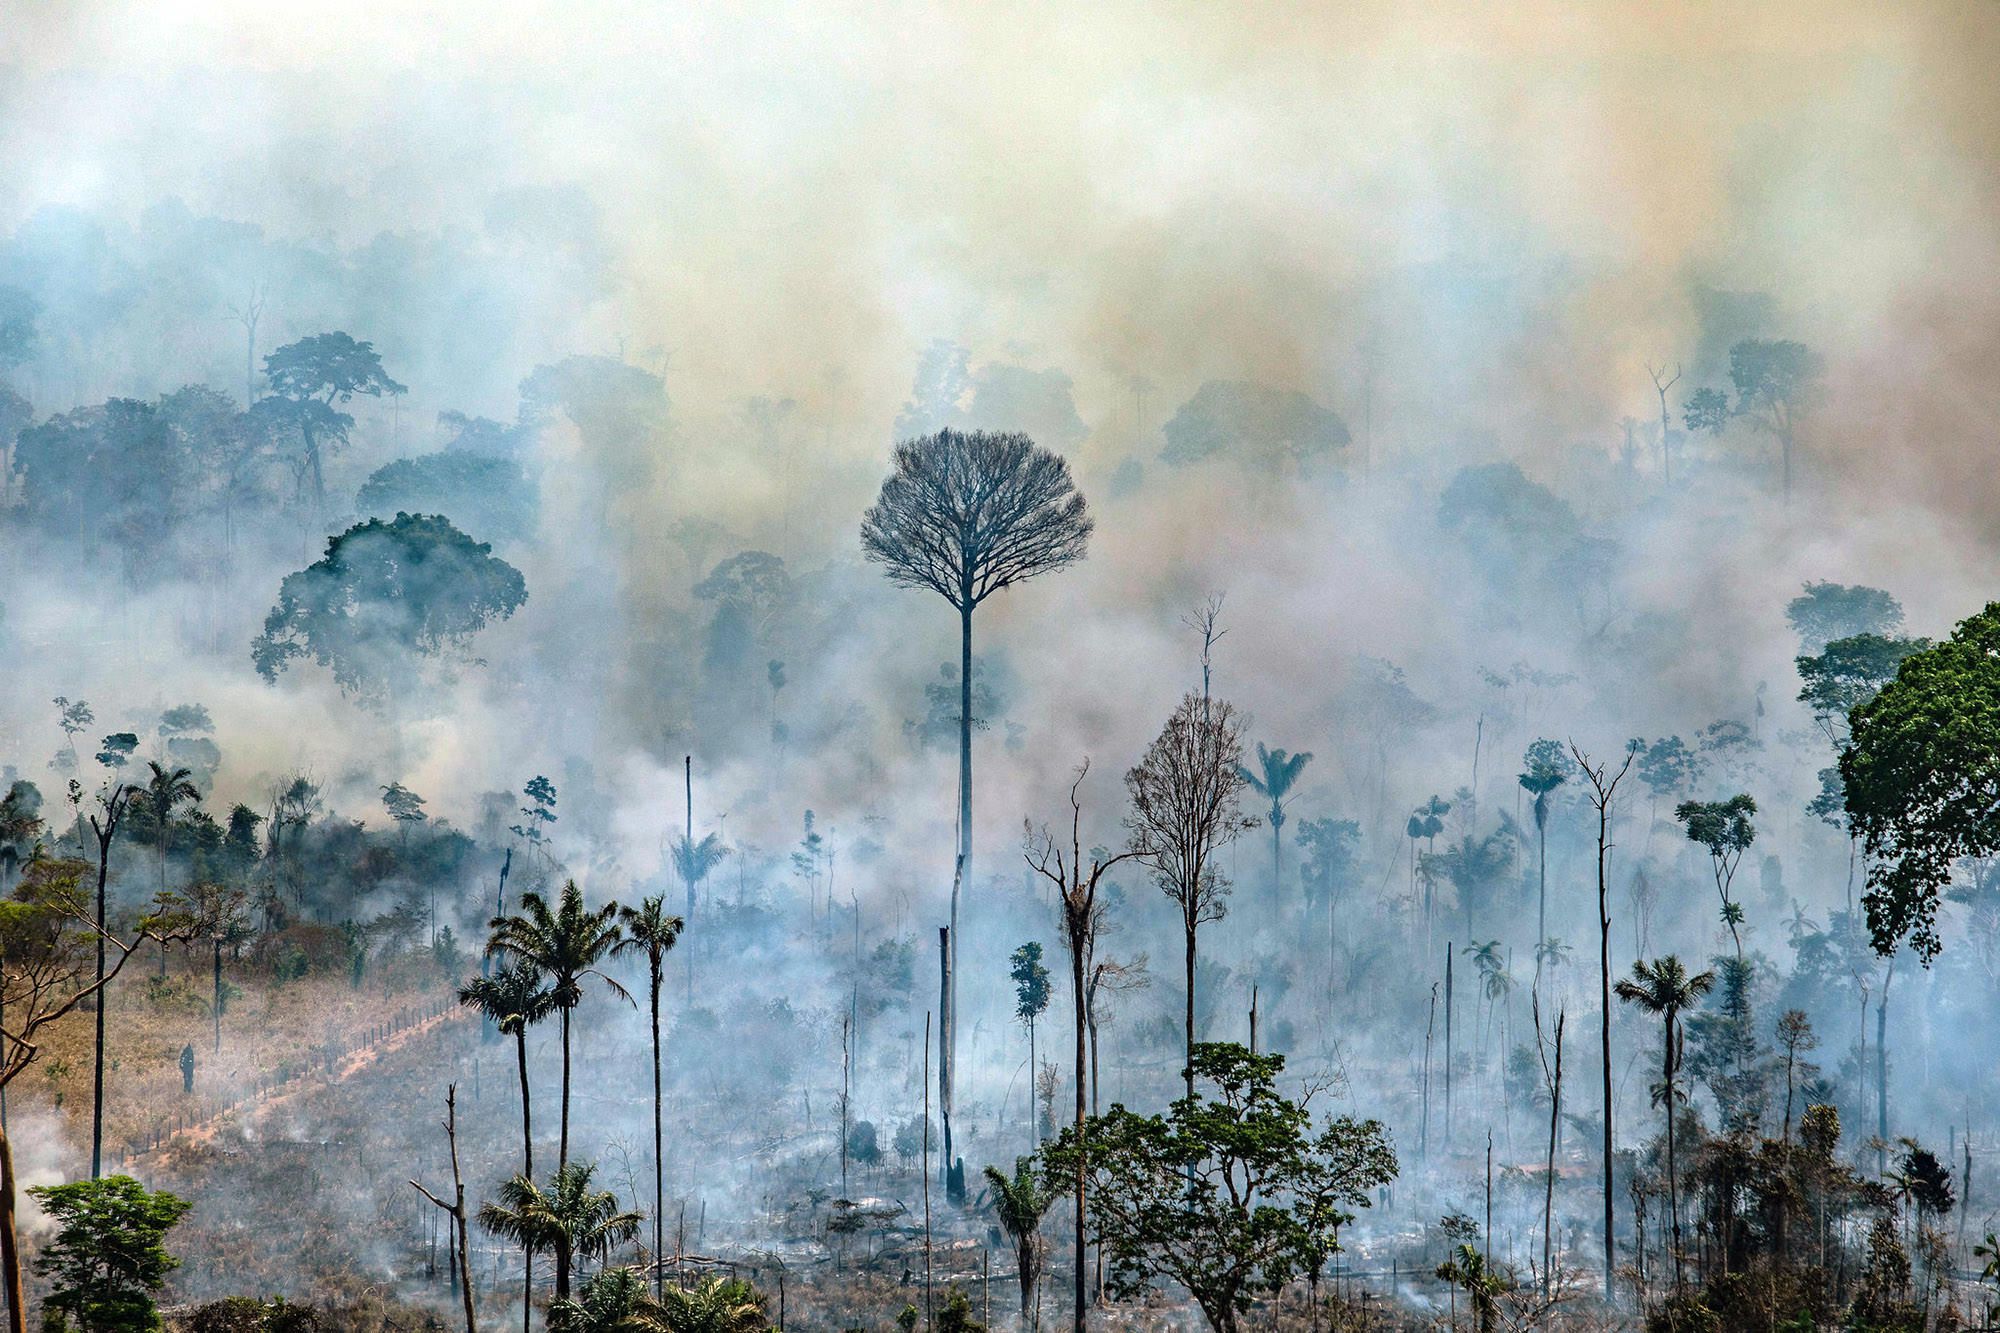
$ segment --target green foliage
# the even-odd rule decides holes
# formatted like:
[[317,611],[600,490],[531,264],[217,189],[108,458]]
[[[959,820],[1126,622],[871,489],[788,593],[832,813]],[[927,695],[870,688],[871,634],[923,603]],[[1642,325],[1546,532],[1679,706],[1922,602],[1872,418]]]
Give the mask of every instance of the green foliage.
[[1690,789],[1700,777],[1704,765],[1697,751],[1691,748],[1678,736],[1670,736],[1648,743],[1636,738],[1629,744],[1636,756],[1635,773],[1655,798],[1674,795]]
[[528,598],[522,574],[440,516],[399,514],[392,520],[369,519],[330,539],[323,559],[283,579],[278,600],[252,646],[252,660],[261,677],[271,682],[296,659],[310,658],[330,670],[343,692],[373,699],[409,679],[414,661],[464,647],[489,622],[509,618]]
[[1798,695],[1832,745],[1845,745],[1849,732],[1848,719],[1853,709],[1874,698],[1883,686],[1895,677],[1902,662],[1912,654],[1930,647],[1929,640],[1886,637],[1874,634],[1862,634],[1831,641],[1818,656],[1799,656],[1795,663],[1803,685]]
[[1571,506],[1544,486],[1529,479],[1515,463],[1505,462],[1464,467],[1446,486],[1439,499],[1438,522],[1447,531],[1462,532],[1475,550],[1492,554],[1523,555],[1532,550],[1541,551],[1560,548],[1580,534],[1581,526]]
[[934,1326],[938,1333],[985,1333],[986,1326],[975,1318],[968,1292],[955,1285],[948,1288],[943,1303],[937,1311]]
[[642,1219],[639,1213],[621,1210],[613,1193],[593,1188],[595,1165],[572,1162],[559,1168],[545,1187],[517,1174],[502,1185],[497,1198],[482,1205],[476,1218],[488,1231],[518,1245],[526,1245],[556,1256],[558,1299],[567,1298],[572,1264],[580,1258],[605,1258],[613,1247],[637,1237]]
[[1015,982],[1017,1001],[1016,1016],[1021,1022],[1031,1024],[1047,1010],[1051,997],[1050,974],[1042,962],[1043,950],[1039,943],[1030,941],[1017,948],[1010,957],[1010,977]]
[[145,1333],[162,1327],[152,1297],[179,1262],[164,1249],[164,1237],[192,1209],[192,1203],[165,1192],[150,1192],[131,1177],[122,1175],[64,1185],[32,1187],[28,1190],[56,1225],[56,1233],[35,1259],[36,1270],[51,1281],[44,1307],[74,1320],[81,1333]]
[[[1317,1267],[1339,1248],[1338,1232],[1397,1171],[1396,1157],[1379,1122],[1342,1117],[1315,1128],[1307,1106],[1280,1095],[1275,1085],[1285,1060],[1226,1043],[1201,1043],[1192,1052],[1192,1070],[1210,1093],[1178,1100],[1165,1117],[1139,1116],[1120,1106],[1085,1123],[1090,1179],[1090,1226],[1107,1259],[1109,1283],[1123,1295],[1137,1294],[1163,1275],[1187,1289],[1214,1328],[1232,1328],[1253,1297]],[[1043,1154],[1052,1177],[1073,1169],[1079,1146],[1073,1127]]]
[[1860,839],[1868,860],[1867,919],[1874,948],[1888,954],[1905,938],[1926,962],[1942,948],[1935,924],[1938,900],[1959,861],[2000,853],[2000,651],[2000,602],[1961,622],[1948,640],[1905,657],[1895,679],[1850,714],[1851,737],[1839,760],[1849,826]]
[[1481,1253],[1468,1242],[1460,1242],[1446,1262],[1438,1266],[1435,1273],[1438,1278],[1465,1291],[1473,1307],[1477,1328],[1483,1333],[1492,1329],[1498,1316],[1498,1295],[1508,1289],[1508,1284],[1500,1275],[1488,1269]]
[[560,1299],[552,1303],[547,1312],[548,1333],[635,1333],[648,1327],[639,1311],[646,1305],[647,1285],[641,1273],[629,1266],[604,1269],[585,1281],[574,1299]]
[[281,1297],[268,1302],[251,1297],[231,1297],[198,1307],[188,1318],[186,1333],[320,1333],[322,1321],[313,1307],[291,1304]]
[[668,1288],[658,1306],[649,1308],[640,1328],[663,1330],[667,1333],[755,1333],[770,1326],[764,1311],[765,1297],[751,1284],[743,1279],[712,1277],[689,1289]]

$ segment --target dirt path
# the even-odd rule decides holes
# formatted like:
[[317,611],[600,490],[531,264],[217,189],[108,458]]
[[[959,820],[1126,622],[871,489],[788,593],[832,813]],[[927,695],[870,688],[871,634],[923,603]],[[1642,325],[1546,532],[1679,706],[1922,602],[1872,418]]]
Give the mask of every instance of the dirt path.
[[472,1013],[455,1004],[446,1004],[438,1011],[376,1036],[375,1040],[347,1050],[315,1069],[305,1067],[212,1112],[206,1118],[173,1124],[155,1135],[153,1143],[120,1151],[120,1166],[159,1157],[176,1149],[213,1143],[224,1129],[234,1123],[259,1124],[273,1108],[294,1103],[307,1094],[365,1074],[383,1058],[455,1023],[470,1021]]

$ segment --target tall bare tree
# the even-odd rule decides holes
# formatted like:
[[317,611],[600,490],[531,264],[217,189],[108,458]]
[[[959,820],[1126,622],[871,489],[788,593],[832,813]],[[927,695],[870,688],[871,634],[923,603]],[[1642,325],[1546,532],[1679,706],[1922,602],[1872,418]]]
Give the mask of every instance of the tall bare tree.
[[[1015,584],[1082,560],[1094,525],[1065,460],[1019,433],[962,432],[946,429],[897,444],[890,474],[863,520],[860,538],[866,557],[883,565],[892,584],[935,591],[956,608],[961,624],[958,842],[949,917],[952,985],[957,986],[958,896],[970,879],[972,839],[972,653],[974,612],[988,597]],[[956,995],[947,995],[940,1035],[945,1162],[952,1162],[949,1082],[956,1027]]]
[[1231,704],[1191,694],[1185,696],[1139,764],[1125,775],[1132,808],[1126,820],[1130,851],[1152,870],[1161,889],[1180,907],[1185,947],[1185,1032],[1187,1097],[1194,1098],[1192,1055],[1195,1038],[1197,933],[1200,926],[1223,918],[1230,886],[1214,862],[1219,849],[1259,822],[1241,812],[1240,799],[1248,784],[1242,767],[1242,721]]
[[1614,1250],[1615,1200],[1613,1184],[1613,1099],[1611,1049],[1611,1014],[1610,917],[1608,907],[1608,859],[1611,848],[1611,812],[1617,787],[1633,766],[1637,745],[1627,745],[1622,764],[1613,772],[1607,763],[1594,763],[1572,740],[1570,752],[1591,790],[1588,800],[1598,813],[1597,850],[1597,893],[1600,923],[1600,998],[1603,1130],[1602,1139],[1604,1207],[1604,1294],[1607,1302],[1614,1299]]
[[1028,861],[1035,871],[1054,884],[1060,895],[1064,944],[1069,955],[1074,1023],[1074,1125],[1077,1147],[1073,1185],[1074,1212],[1073,1329],[1078,1333],[1085,1329],[1085,1230],[1088,1145],[1085,1136],[1086,1102],[1086,1042],[1095,939],[1103,915],[1097,892],[1102,878],[1111,867],[1135,854],[1130,850],[1103,858],[1093,854],[1086,866],[1080,831],[1081,817],[1080,788],[1090,768],[1087,758],[1078,770],[1069,793],[1072,817],[1067,850],[1048,829],[1024,828]]

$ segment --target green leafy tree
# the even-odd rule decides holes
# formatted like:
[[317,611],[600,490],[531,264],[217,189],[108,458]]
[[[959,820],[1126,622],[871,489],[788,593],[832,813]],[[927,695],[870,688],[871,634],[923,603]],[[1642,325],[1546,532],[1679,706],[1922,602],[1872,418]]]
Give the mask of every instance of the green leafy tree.
[[1498,1295],[1508,1289],[1505,1279],[1488,1267],[1482,1254],[1470,1242],[1459,1242],[1447,1261],[1436,1268],[1435,1275],[1455,1288],[1465,1291],[1473,1312],[1479,1333],[1490,1333],[1499,1318]]
[[416,662],[463,650],[488,623],[509,618],[528,598],[522,573],[440,516],[397,514],[393,520],[369,519],[330,539],[323,559],[284,578],[277,601],[252,645],[252,660],[259,674],[270,683],[295,660],[309,658],[330,670],[342,692],[373,700],[410,681]]
[[1680,1043],[1677,1030],[1681,1013],[1699,1002],[1716,984],[1712,971],[1690,975],[1677,957],[1672,955],[1650,962],[1642,960],[1635,962],[1631,978],[1619,980],[1614,990],[1620,1001],[1633,1004],[1646,1012],[1661,1017],[1663,1024],[1663,1076],[1661,1094],[1665,1109],[1668,1186],[1676,1288],[1681,1283],[1681,1243],[1675,1125],[1678,1110],[1676,1085]]
[[1016,988],[1016,1018],[1027,1028],[1030,1045],[1030,1072],[1038,1070],[1035,1051],[1035,1024],[1049,1006],[1052,992],[1048,970],[1042,961],[1043,949],[1039,942],[1030,941],[1017,948],[1010,957],[1010,976]]
[[1713,877],[1720,899],[1721,918],[1731,934],[1739,961],[1743,956],[1740,928],[1744,918],[1740,904],[1733,899],[1733,879],[1744,853],[1754,843],[1756,831],[1752,819],[1758,810],[1754,798],[1741,792],[1722,801],[1707,802],[1687,801],[1676,807],[1675,816],[1684,826],[1688,839],[1704,847],[1709,852]]
[[639,1329],[664,1333],[753,1333],[771,1326],[764,1312],[765,1298],[748,1282],[739,1278],[711,1277],[688,1289],[668,1288],[656,1306],[642,1311]]
[[501,1186],[497,1198],[482,1205],[477,1220],[490,1232],[530,1250],[546,1250],[555,1256],[555,1299],[562,1302],[571,1296],[573,1270],[579,1259],[603,1260],[614,1246],[628,1242],[638,1235],[642,1219],[639,1213],[621,1210],[614,1194],[593,1188],[594,1164],[564,1163],[544,1188],[525,1176],[514,1176]]
[[1039,1306],[1034,1294],[1046,1259],[1047,1244],[1040,1231],[1040,1222],[1061,1194],[1052,1183],[1041,1178],[1031,1157],[1017,1158],[1012,1178],[990,1164],[985,1169],[995,1213],[1015,1253],[1022,1323],[1031,1329],[1039,1326]]
[[630,1267],[604,1268],[583,1282],[575,1298],[553,1302],[548,1311],[548,1333],[639,1333],[659,1326],[648,1320],[645,1279],[639,1271]]
[[81,1333],[149,1333],[163,1326],[152,1297],[179,1262],[165,1250],[164,1239],[194,1205],[169,1193],[149,1191],[127,1175],[56,1186],[31,1187],[29,1191],[56,1225],[56,1233],[36,1258],[35,1267],[51,1284],[43,1307],[74,1321]]
[[620,998],[631,1001],[630,993],[598,967],[620,941],[619,908],[615,901],[595,909],[587,908],[575,880],[566,881],[554,907],[538,892],[523,893],[519,914],[492,919],[487,952],[533,970],[545,983],[560,1019],[562,1071],[558,1172],[568,1165],[572,1015],[583,997],[584,979],[595,977]]
[[1859,837],[1868,863],[1867,922],[1874,947],[1886,956],[1905,938],[1924,961],[1932,960],[1942,946],[1935,922],[1939,899],[1961,861],[2000,855],[2000,603],[1993,603],[1955,628],[1948,640],[1904,658],[1896,677],[1850,715],[1851,736],[1838,761],[1849,828]]
[[[1234,1333],[1255,1296],[1275,1290],[1339,1250],[1339,1232],[1398,1171],[1395,1154],[1380,1123],[1343,1117],[1315,1127],[1307,1104],[1280,1096],[1275,1083],[1285,1063],[1281,1055],[1256,1055],[1233,1043],[1202,1043],[1193,1052],[1192,1065],[1209,1095],[1179,1099],[1164,1117],[1139,1116],[1121,1106],[1086,1122],[1092,1231],[1108,1262],[1110,1287],[1122,1296],[1135,1295],[1163,1275],[1188,1291],[1213,1329]],[[1053,1175],[1066,1171],[1080,1141],[1072,1127],[1044,1153]]]
[[425,799],[399,782],[393,782],[381,788],[381,801],[389,817],[398,825],[402,841],[407,844],[408,829],[415,824],[425,822],[428,817],[424,809]]

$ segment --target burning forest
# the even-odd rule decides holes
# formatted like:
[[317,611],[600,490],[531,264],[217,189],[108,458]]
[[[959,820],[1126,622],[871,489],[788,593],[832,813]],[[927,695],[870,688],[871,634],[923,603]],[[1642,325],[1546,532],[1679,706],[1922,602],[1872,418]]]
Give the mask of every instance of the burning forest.
[[13,1333],[589,1333],[1011,1330],[1946,1331],[2000,1321],[2000,533],[1992,456],[2000,343],[2000,12],[1977,6],[1041,7],[506,5],[478,10],[81,0],[0,19],[0,1169],[0,1295]]

